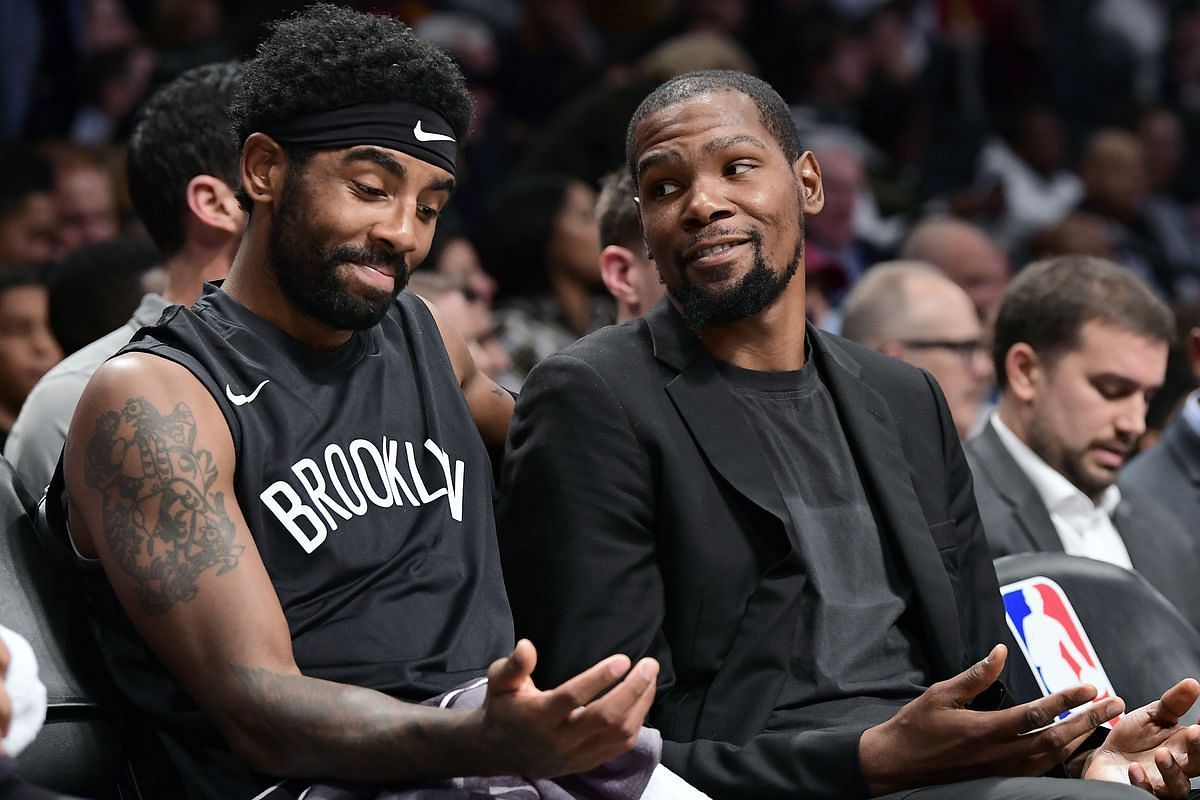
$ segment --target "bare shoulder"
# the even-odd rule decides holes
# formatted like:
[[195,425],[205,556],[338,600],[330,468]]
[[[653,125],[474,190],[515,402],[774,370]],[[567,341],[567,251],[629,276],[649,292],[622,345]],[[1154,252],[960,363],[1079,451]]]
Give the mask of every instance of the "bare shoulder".
[[64,465],[73,539],[82,553],[109,561],[130,579],[143,611],[155,614],[195,595],[198,577],[214,568],[219,573],[234,568],[243,547],[235,541],[233,520],[229,509],[234,458],[232,441],[222,413],[203,385],[184,367],[155,355],[137,353],[121,355],[101,366],[84,392],[68,433]]

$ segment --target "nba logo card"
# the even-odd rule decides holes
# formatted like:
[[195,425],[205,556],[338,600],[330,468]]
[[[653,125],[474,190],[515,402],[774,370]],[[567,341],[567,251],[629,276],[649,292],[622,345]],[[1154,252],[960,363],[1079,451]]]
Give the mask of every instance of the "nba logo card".
[[1070,602],[1060,586],[1048,578],[1039,576],[1026,579],[1003,586],[1001,591],[1007,622],[1044,696],[1083,683],[1095,686],[1098,693],[1096,700],[1058,715],[1060,720],[1087,708],[1093,703],[1117,694]]

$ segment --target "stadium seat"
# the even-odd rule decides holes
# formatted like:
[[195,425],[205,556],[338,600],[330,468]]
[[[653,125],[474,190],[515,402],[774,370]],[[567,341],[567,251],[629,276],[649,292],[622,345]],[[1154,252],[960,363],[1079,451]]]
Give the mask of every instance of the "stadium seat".
[[[1011,604],[1015,589],[1005,593],[1004,587],[1042,576],[1057,584],[1068,599],[1111,684],[1130,710],[1157,699],[1164,690],[1186,676],[1200,678],[1200,634],[1161,594],[1135,572],[1095,560],[1056,553],[1027,553],[995,559],[995,566],[1002,592]],[[1009,690],[1019,703],[1042,696],[1042,691],[1017,639],[1010,613],[1010,661]],[[1200,710],[1193,708],[1184,721],[1191,723],[1200,718]],[[1063,619],[1067,627],[1072,627],[1071,620]]]
[[47,722],[35,741],[17,758],[18,775],[31,783],[60,792],[89,797],[127,799],[140,797],[126,760],[123,731],[116,717],[99,702],[107,695],[107,684],[80,602],[73,589],[75,582],[65,575],[61,563],[46,551],[35,532],[36,505],[7,460],[0,457],[0,616],[0,622],[28,639],[38,659],[40,678],[48,690]]

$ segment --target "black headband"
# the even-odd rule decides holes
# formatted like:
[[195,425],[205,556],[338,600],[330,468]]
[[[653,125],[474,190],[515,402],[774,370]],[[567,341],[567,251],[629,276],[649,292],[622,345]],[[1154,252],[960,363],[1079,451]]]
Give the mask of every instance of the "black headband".
[[347,147],[362,145],[376,145],[400,151],[454,174],[457,145],[450,125],[441,115],[427,107],[404,101],[384,103],[367,103],[303,115],[284,122],[265,132],[281,144],[302,146],[317,149]]

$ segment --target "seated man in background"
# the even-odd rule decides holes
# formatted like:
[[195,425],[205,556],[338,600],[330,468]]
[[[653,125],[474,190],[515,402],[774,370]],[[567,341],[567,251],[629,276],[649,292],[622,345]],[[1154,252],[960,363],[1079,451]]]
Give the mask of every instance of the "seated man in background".
[[[1128,715],[1101,739],[1103,750],[1077,751],[1084,738],[1123,703],[1107,700],[1044,730],[1059,712],[1095,698],[1095,688],[1074,687],[1014,708],[999,709],[995,682],[1006,661],[998,588],[957,434],[937,385],[922,371],[806,325],[803,225],[824,203],[819,163],[801,145],[787,105],[769,85],[742,73],[712,71],[681,75],[652,91],[632,117],[627,138],[628,165],[638,188],[640,226],[669,295],[642,319],[596,332],[534,368],[519,399],[508,440],[498,511],[505,574],[518,632],[535,636],[542,650],[536,675],[552,684],[610,650],[653,656],[663,665],[650,721],[663,732],[663,764],[715,798],[859,798],[920,790],[920,798],[1138,798],[1130,783],[1177,797],[1187,793],[1187,773],[1200,772],[1200,726],[1179,727],[1176,719],[1200,694],[1196,681],[1182,680],[1155,703]],[[1033,777],[1066,760],[1072,774],[1113,782],[1086,784]]]
[[961,441],[975,429],[986,400],[992,372],[983,337],[983,328],[969,298],[963,290],[930,265],[919,262],[891,262],[874,265],[846,298],[843,308],[842,335],[848,339],[926,370],[936,379],[945,397]]
[[[1122,470],[1117,481],[1122,491],[1139,493],[1152,497],[1173,515],[1184,526],[1190,529],[1200,518],[1200,389],[1192,389],[1178,405],[1164,427],[1156,444],[1133,459]],[[1191,385],[1200,384],[1200,324],[1200,308],[1195,303],[1176,307],[1177,343],[1190,369]],[[1172,399],[1159,396],[1159,400],[1171,405]],[[1172,367],[1168,362],[1168,379]]]
[[971,299],[981,320],[989,327],[1011,276],[1011,271],[1007,256],[988,236],[983,229],[971,223],[951,217],[937,217],[920,222],[907,237],[900,254],[901,259],[925,262],[934,266],[965,291]]
[[[231,107],[235,141],[242,143],[240,199],[250,211],[246,235],[223,285],[209,285],[194,307],[174,306],[92,376],[73,419],[63,458],[69,528],[55,526],[73,541],[108,669],[120,691],[161,738],[190,796],[206,798],[296,797],[316,780],[411,786],[463,776],[552,777],[583,772],[633,748],[653,695],[657,664],[614,654],[547,692],[533,686],[534,647],[514,640],[495,539],[488,446],[501,446],[513,399],[475,368],[464,343],[419,297],[400,291],[428,250],[437,219],[455,187],[457,141],[466,136],[471,107],[463,76],[447,56],[392,19],[319,3],[277,25],[246,70]],[[614,772],[636,798],[657,760],[652,733],[646,751]],[[469,680],[477,703],[466,710],[420,704]],[[50,490],[56,519],[63,511],[57,477]]]
[[1200,622],[1200,543],[1162,509],[1156,496],[1116,485],[1118,473],[1144,431],[1147,398],[1163,381],[1173,328],[1171,312],[1137,276],[1114,263],[1088,256],[1064,256],[1033,264],[1020,273],[1005,296],[996,321],[993,354],[1000,395],[997,410],[981,433],[965,445],[979,506],[993,557],[1024,552],[1063,552],[1136,569],[1195,625]]
[[646,250],[639,224],[635,197],[636,189],[627,168],[622,167],[604,177],[596,206],[596,214],[602,251],[600,255],[600,273],[605,286],[616,302],[616,320],[617,324],[643,316],[666,291]]
[[48,306],[49,294],[43,282],[43,276],[30,270],[5,271],[0,267],[0,447],[8,436],[14,422],[35,385],[62,357],[62,351],[50,329]]
[[[236,251],[246,219],[233,194],[237,183],[237,150],[233,143],[228,108],[243,71],[239,63],[231,62],[193,68],[159,91],[144,107],[130,139],[127,158],[131,200],[160,252],[167,285],[161,294],[141,288],[142,297],[125,325],[105,327],[103,336],[77,349],[37,384],[3,451],[31,492],[39,495],[50,479],[61,452],[67,429],[82,391],[97,368],[126,344],[139,328],[154,324],[168,304],[192,305],[199,297],[203,282],[224,277]],[[126,261],[118,269],[126,274],[134,265],[125,244],[99,245],[98,256],[108,252]]]

